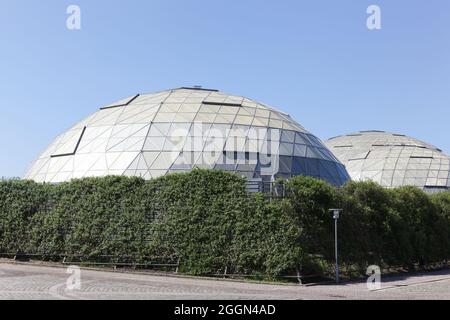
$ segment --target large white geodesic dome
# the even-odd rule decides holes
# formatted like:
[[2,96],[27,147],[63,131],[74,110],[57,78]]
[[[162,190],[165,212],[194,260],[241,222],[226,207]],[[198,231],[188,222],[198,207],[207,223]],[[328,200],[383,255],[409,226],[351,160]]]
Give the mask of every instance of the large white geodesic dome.
[[336,156],[346,167],[352,179],[357,181],[366,180],[372,180],[386,187],[415,186],[431,192],[450,189],[450,157],[434,146],[416,139],[404,135],[380,131],[362,131],[329,139],[325,143]]
[[235,172],[249,179],[273,180],[278,177],[288,178],[297,175],[306,175],[324,179],[339,186],[350,179],[344,167],[324,145],[321,141],[298,124],[288,115],[271,107],[243,97],[225,94],[218,91],[198,88],[181,88],[151,94],[135,95],[102,108],[57,137],[43,153],[34,161],[24,178],[41,182],[58,183],[77,178],[113,175],[140,176],[147,179],[158,177],[174,172],[189,171],[196,167],[225,170]]

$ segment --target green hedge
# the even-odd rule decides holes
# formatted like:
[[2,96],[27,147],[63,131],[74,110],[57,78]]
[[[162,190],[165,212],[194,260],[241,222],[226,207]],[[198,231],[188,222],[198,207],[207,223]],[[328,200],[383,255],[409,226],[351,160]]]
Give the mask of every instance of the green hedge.
[[362,273],[370,265],[411,267],[446,261],[450,256],[450,192],[428,195],[418,189],[409,187],[389,190],[370,182],[351,182],[341,188],[334,187],[323,181],[307,177],[298,177],[279,182],[286,191],[286,197],[269,201],[267,196],[260,194],[247,194],[245,180],[233,174],[209,170],[195,170],[189,173],[175,174],[148,181],[137,178],[120,177],[88,178],[55,185],[39,184],[30,181],[14,180],[0,181],[0,253],[13,253],[20,252],[50,257],[64,254],[80,255],[91,261],[101,260],[103,256],[121,257],[122,261],[137,263],[161,261],[180,262],[179,271],[197,275],[214,274],[250,274],[270,278],[282,275],[313,272],[330,272],[327,268],[334,260],[334,223],[328,209],[338,207],[344,209],[339,225],[341,264]]
[[50,186],[37,184],[31,181],[11,180],[2,180],[0,183],[0,251],[13,252],[25,252],[29,249],[29,245],[31,237],[31,229],[30,231],[31,222],[38,213],[43,210],[48,200],[51,190]]

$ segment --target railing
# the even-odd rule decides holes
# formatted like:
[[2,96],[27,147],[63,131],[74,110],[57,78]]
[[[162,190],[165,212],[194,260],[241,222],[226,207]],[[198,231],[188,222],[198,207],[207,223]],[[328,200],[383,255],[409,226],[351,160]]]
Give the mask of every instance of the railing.
[[[139,260],[146,262],[131,262],[136,257],[125,255],[120,256],[108,255],[101,255],[93,257],[89,257],[85,255],[73,254],[37,254],[17,252],[18,253],[0,253],[0,257],[7,258],[17,261],[29,261],[34,259],[40,261],[51,261],[60,263],[63,265],[76,265],[88,267],[103,267],[112,268],[116,270],[120,268],[130,268],[134,270],[138,269],[142,271],[147,270],[153,270],[178,273],[180,265],[180,259],[177,260],[158,257],[143,257]],[[303,274],[293,272],[292,274],[280,275],[275,278],[276,280],[292,282],[302,284],[313,282],[323,282],[329,280],[318,274]],[[265,280],[260,275],[256,275],[227,272],[227,269],[220,271],[220,267],[216,273],[204,274],[202,276],[214,278],[231,279]]]
[[280,183],[269,181],[263,181],[260,179],[249,179],[246,183],[246,187],[248,192],[253,193],[264,193],[267,197],[271,199],[276,198],[282,198],[286,197],[287,193],[286,185]]
[[42,254],[22,253],[16,252],[18,253],[0,253],[0,257],[5,257],[13,259],[15,261],[35,259],[42,261],[50,260],[53,261],[57,261],[65,265],[103,266],[116,268],[121,267],[129,267],[134,269],[138,268],[151,269],[170,269],[176,273],[178,272],[179,264],[180,266],[179,260],[177,261],[159,257],[142,257],[139,261],[147,261],[145,262],[134,262],[130,261],[136,257],[123,255],[124,256],[105,255],[101,255],[94,257],[94,261],[91,261],[92,258],[85,255],[71,254]]

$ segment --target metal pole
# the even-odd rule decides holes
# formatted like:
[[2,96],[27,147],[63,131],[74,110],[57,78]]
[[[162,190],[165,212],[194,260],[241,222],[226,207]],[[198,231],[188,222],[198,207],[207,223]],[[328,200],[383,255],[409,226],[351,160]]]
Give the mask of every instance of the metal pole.
[[338,223],[338,219],[335,219],[335,250],[336,268],[336,284],[339,284],[339,267],[338,250],[338,229],[337,231]]

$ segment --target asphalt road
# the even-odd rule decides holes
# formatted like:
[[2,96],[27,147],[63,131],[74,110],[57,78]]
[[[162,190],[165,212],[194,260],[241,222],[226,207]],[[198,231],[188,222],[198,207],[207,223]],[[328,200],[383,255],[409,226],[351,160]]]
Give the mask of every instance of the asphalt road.
[[360,299],[369,300],[392,299],[441,299],[450,300],[450,270],[398,277],[382,278],[382,289],[370,292],[365,282],[344,283],[338,286],[334,285],[303,286],[297,285],[274,285],[192,278],[123,273],[82,269],[80,276],[81,281],[79,289],[69,287],[77,281],[71,281],[67,288],[67,280],[72,274],[67,274],[65,268],[8,263],[0,262],[0,299],[37,299],[41,300],[54,299],[75,299],[150,300],[216,300],[223,299],[227,300],[256,299],[266,300],[275,299],[287,300],[300,299],[308,300],[315,299]]

